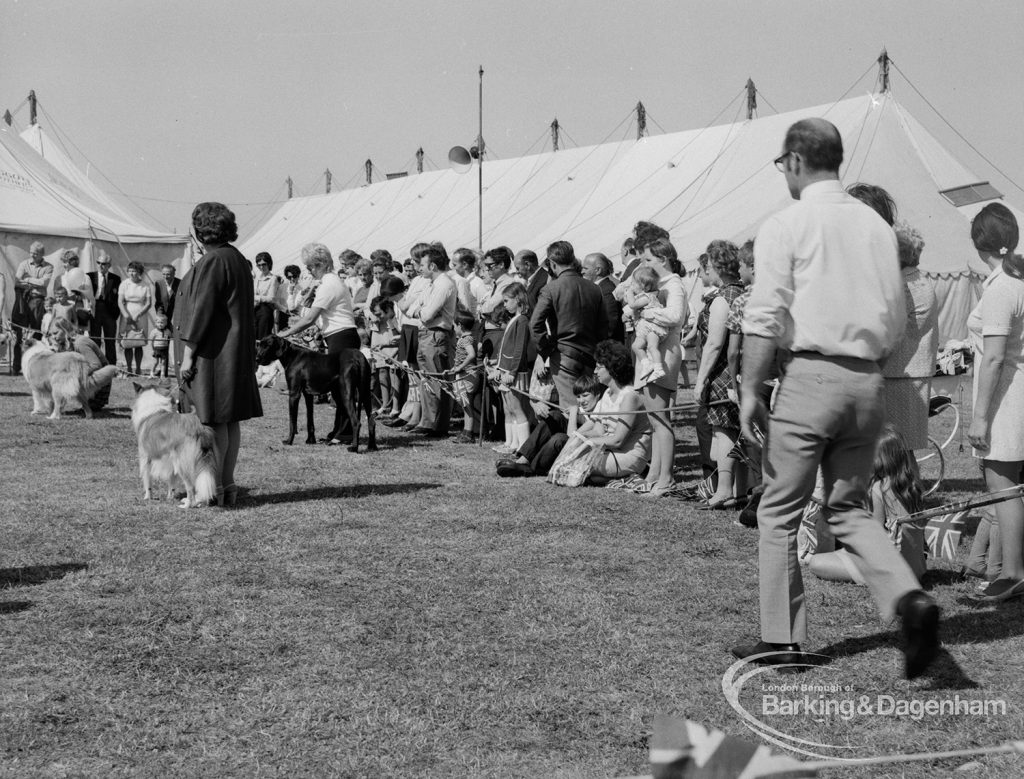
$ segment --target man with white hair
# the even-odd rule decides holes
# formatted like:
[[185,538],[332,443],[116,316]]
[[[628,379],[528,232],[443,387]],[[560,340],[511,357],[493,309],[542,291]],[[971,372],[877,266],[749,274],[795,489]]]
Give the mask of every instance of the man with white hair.
[[106,251],[101,249],[97,256],[97,271],[87,274],[92,284],[95,306],[90,326],[90,334],[102,347],[107,360],[111,365],[116,364],[116,342],[120,310],[118,302],[118,296],[121,279],[119,275],[111,272],[111,260]]

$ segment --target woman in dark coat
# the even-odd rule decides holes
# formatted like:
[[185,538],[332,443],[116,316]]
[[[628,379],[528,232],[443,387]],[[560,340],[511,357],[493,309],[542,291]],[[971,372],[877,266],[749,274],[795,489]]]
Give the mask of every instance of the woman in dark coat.
[[234,505],[237,495],[234,472],[240,446],[240,421],[262,416],[262,406],[256,380],[254,298],[253,280],[248,261],[229,242],[237,239],[235,215],[221,203],[200,203],[192,213],[193,230],[206,251],[180,282],[174,313],[174,330],[181,361],[179,376],[184,383],[186,395],[201,422],[212,429],[218,472],[217,500],[219,505]]

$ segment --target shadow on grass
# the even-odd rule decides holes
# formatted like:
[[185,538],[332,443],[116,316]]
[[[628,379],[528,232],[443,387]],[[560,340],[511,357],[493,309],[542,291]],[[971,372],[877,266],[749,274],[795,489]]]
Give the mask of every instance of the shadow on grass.
[[[978,603],[967,598],[961,598],[962,604],[975,607],[973,611],[962,612],[943,619],[940,629],[940,636],[944,644],[987,643],[1024,635],[1024,603],[1005,604],[986,610],[981,610]],[[978,686],[945,650],[941,650],[937,659],[925,674],[931,681],[931,689],[970,689]],[[896,632],[888,631],[867,636],[847,639],[820,649],[820,653],[834,657],[849,657],[879,648],[897,645]]]
[[70,573],[88,569],[87,563],[74,562],[59,564],[26,566],[18,568],[12,568],[0,569],[0,587],[30,586],[61,578]]
[[24,611],[31,607],[32,603],[29,601],[0,601],[0,615],[4,614],[13,613]]
[[287,492],[256,494],[248,493],[244,499],[245,505],[254,505],[299,502],[337,498],[357,498],[378,495],[402,494],[440,488],[445,485],[438,483],[394,483],[392,484],[372,484],[302,488]]
[[30,395],[30,394],[27,390],[22,392],[10,392],[4,391],[0,392],[0,397],[26,397]]

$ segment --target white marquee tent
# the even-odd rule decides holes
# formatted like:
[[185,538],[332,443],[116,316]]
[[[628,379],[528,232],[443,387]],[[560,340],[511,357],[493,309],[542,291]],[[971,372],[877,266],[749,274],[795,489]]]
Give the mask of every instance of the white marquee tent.
[[[753,236],[763,219],[791,202],[783,178],[772,166],[788,126],[798,119],[823,115],[841,131],[847,156],[841,173],[845,184],[861,181],[882,185],[894,195],[902,217],[920,229],[926,241],[921,268],[934,279],[941,303],[940,326],[942,340],[965,338],[964,322],[978,295],[978,262],[969,238],[969,220],[987,200],[958,207],[940,192],[979,183],[980,179],[956,159],[889,94],[879,94],[721,126],[484,163],[483,246],[505,244],[516,250],[530,247],[542,255],[547,244],[560,238],[572,242],[579,256],[598,250],[617,260],[622,240],[637,220],[651,220],[669,229],[678,251],[689,267],[711,239],[726,238],[741,241]],[[395,179],[333,194],[292,199],[281,206],[241,247],[246,256],[268,250],[278,267],[298,261],[301,246],[310,241],[324,242],[335,252],[351,247],[366,256],[375,248],[387,248],[399,259],[419,240],[440,240],[450,248],[478,245],[477,171],[465,174],[444,170]]]
[[165,263],[173,263],[183,272],[190,259],[188,235],[163,233],[142,225],[90,180],[46,135],[38,125],[33,125],[20,136],[8,127],[0,128],[0,271],[6,275],[8,282],[3,314],[9,316],[13,302],[12,281],[18,265],[28,257],[30,244],[37,240],[44,243],[46,258],[60,272],[60,254],[69,247],[78,249],[82,259],[80,267],[87,272],[95,270],[95,255],[101,247],[110,255],[115,270],[123,275],[128,261],[138,260],[151,270]]

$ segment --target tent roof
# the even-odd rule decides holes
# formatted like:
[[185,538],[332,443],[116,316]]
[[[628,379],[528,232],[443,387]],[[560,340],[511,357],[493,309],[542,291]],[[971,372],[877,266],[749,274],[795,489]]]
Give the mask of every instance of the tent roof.
[[[841,172],[844,184],[867,180],[891,191],[903,217],[923,232],[927,245],[921,260],[924,271],[936,274],[968,274],[967,260],[974,256],[966,224],[982,204],[956,209],[938,191],[978,182],[979,178],[957,160],[890,95],[868,95],[768,117],[700,129],[484,163],[483,246],[504,245],[541,251],[553,240],[570,240],[580,256],[597,250],[617,259],[622,241],[637,220],[650,220],[668,228],[682,259],[695,258],[713,238],[752,238],[763,219],[791,202],[785,183],[773,166],[787,128],[801,118],[823,116],[835,124],[843,136],[847,159]],[[292,199],[281,206],[241,247],[246,254],[267,250],[280,262],[296,261],[303,244],[319,240],[336,252],[351,247],[365,255],[375,248],[384,247],[400,258],[419,240],[442,240],[449,248],[477,245],[477,174],[443,170],[382,182],[333,194]]]
[[[0,231],[127,243],[187,244],[188,236],[163,233],[139,224],[93,184],[63,155],[48,154],[45,159],[28,143],[8,128],[0,128]],[[32,134],[30,129],[30,137],[42,142],[43,135]]]

